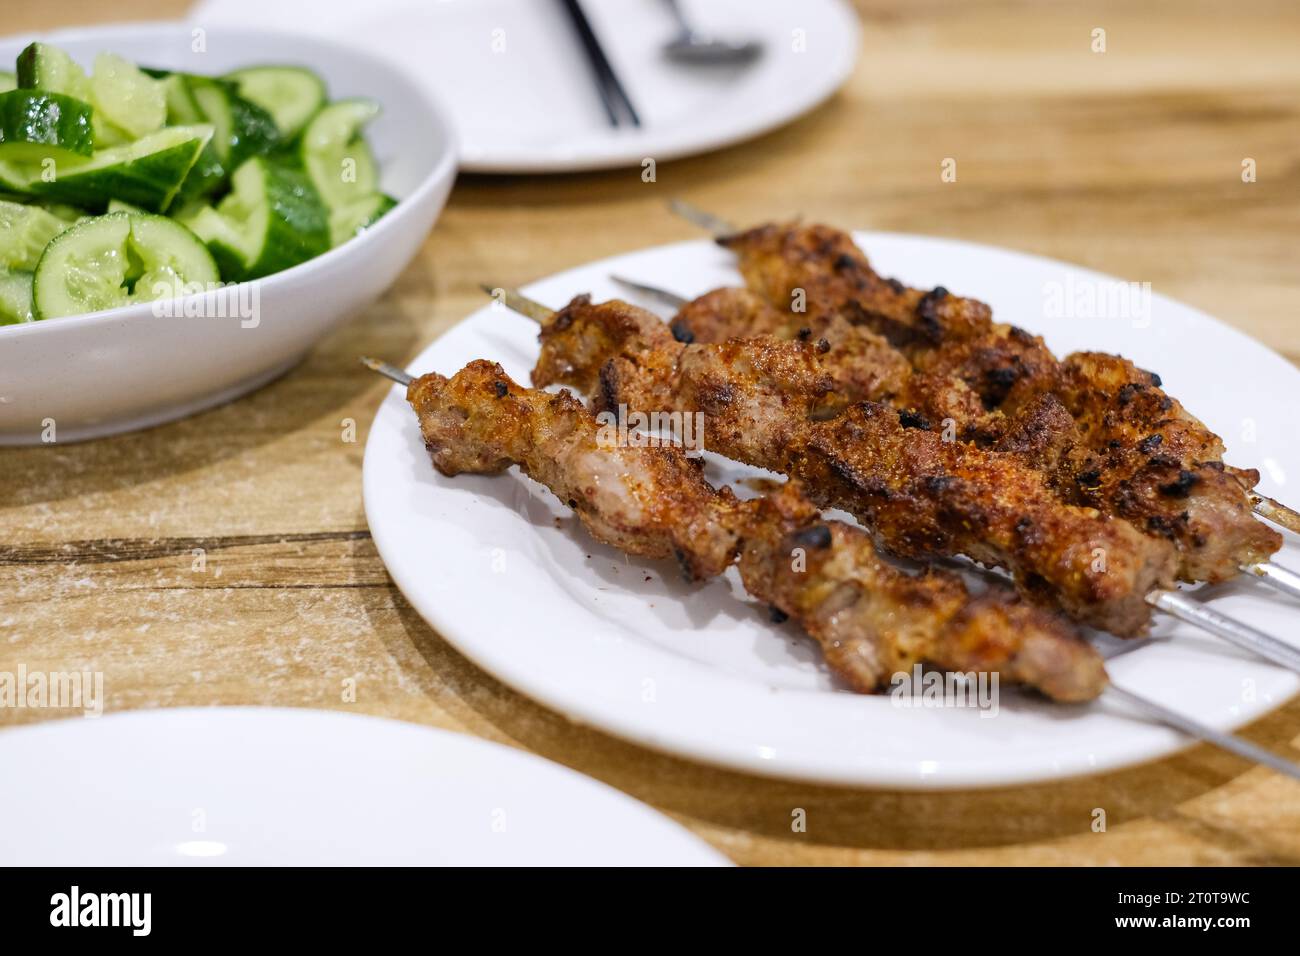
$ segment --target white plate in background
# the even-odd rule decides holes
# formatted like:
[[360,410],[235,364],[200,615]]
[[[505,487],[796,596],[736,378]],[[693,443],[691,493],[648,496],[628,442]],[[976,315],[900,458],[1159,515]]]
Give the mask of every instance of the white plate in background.
[[473,737],[408,723],[331,711],[246,707],[217,707],[138,711],[95,719],[66,719],[0,732],[0,766],[24,769],[8,775],[0,796],[0,864],[38,866],[243,865],[727,865],[723,856],[670,819],[603,783],[531,754]]
[[583,8],[644,125],[639,130],[610,128],[584,54],[559,0],[276,0],[204,0],[188,16],[196,26],[250,23],[325,36],[362,47],[409,71],[447,106],[460,136],[461,169],[473,172],[560,172],[640,165],[646,157],[663,161],[720,148],[774,129],[811,110],[835,91],[850,75],[859,50],[859,30],[855,14],[840,0],[681,0],[693,22],[722,36],[760,39],[765,46],[761,59],[742,67],[688,67],[666,60],[660,49],[678,31],[663,0],[583,0]]
[[[865,786],[935,788],[998,786],[1097,772],[1157,758],[1189,745],[1189,740],[1106,701],[1083,707],[1059,706],[1014,690],[1003,690],[995,718],[970,709],[900,709],[886,697],[855,695],[835,685],[816,649],[789,624],[778,627],[728,579],[690,587],[670,565],[631,559],[593,540],[547,490],[519,475],[442,477],[432,468],[403,390],[395,387],[382,404],[370,432],[364,462],[364,502],[374,541],[395,582],[418,612],[451,643],[486,670],[540,702],[605,731],[663,751],[759,774]],[[1294,423],[1300,420],[1300,372],[1270,350],[1201,312],[1153,294],[1148,317],[1088,321],[1051,307],[1053,295],[1109,279],[1064,263],[965,242],[883,233],[859,233],[856,237],[881,272],[923,288],[940,284],[992,304],[995,315],[1042,333],[1058,355],[1081,347],[1119,352],[1162,375],[1167,388],[1228,441],[1230,463],[1262,467],[1264,492],[1295,500],[1286,478],[1300,475]],[[1300,687],[1300,677],[1166,618],[1150,644],[1139,647],[1100,637],[1115,681],[1218,729],[1235,728],[1287,701]],[[553,307],[584,291],[603,299],[626,294],[607,279],[611,271],[692,296],[739,280],[730,255],[704,239],[640,251],[580,267],[534,283],[525,292]],[[452,373],[474,358],[494,359],[524,384],[538,352],[535,324],[496,306],[470,316],[411,361],[409,371]],[[1300,642],[1296,602],[1247,580],[1207,591],[1216,608],[1285,639]],[[707,474],[717,484],[754,472],[711,457]],[[1300,567],[1300,543],[1291,535],[1278,561]]]

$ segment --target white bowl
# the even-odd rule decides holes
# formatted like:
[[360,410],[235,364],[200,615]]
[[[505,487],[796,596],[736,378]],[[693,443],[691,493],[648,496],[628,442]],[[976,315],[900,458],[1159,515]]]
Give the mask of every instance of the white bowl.
[[[373,227],[336,249],[293,268],[246,284],[245,294],[259,306],[255,318],[217,317],[219,292],[192,297],[191,311],[167,315],[151,302],[85,315],[0,327],[0,445],[84,440],[170,421],[242,395],[291,368],[326,333],[378,297],[416,254],[446,201],[456,174],[455,137],[443,111],[405,74],[369,54],[330,41],[291,34],[214,27],[197,36],[191,26],[158,23],[74,30],[0,40],[0,64],[12,63],[23,46],[38,38],[57,44],[85,65],[105,49],[144,65],[213,74],[259,63],[303,64],[324,76],[331,98],[366,96],[380,101],[384,111],[366,131],[380,165],[382,189],[401,201]],[[182,310],[186,299],[171,303]]]

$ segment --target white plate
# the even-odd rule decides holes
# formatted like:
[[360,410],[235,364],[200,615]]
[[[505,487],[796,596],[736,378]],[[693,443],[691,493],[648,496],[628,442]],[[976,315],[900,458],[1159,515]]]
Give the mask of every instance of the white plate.
[[99,719],[61,720],[0,733],[0,766],[25,769],[8,775],[0,796],[0,864],[65,866],[206,864],[261,865],[725,865],[724,857],[674,822],[619,791],[542,758],[473,737],[395,721],[336,712],[265,708],[195,708],[136,712]]
[[839,0],[682,0],[692,19],[724,36],[754,37],[766,44],[763,57],[749,67],[684,67],[664,59],[659,48],[677,32],[662,0],[583,0],[583,7],[644,124],[638,131],[609,128],[582,50],[558,0],[371,0],[363,5],[346,0],[280,0],[272,5],[255,0],[206,0],[189,15],[196,25],[254,23],[328,36],[366,48],[407,69],[448,105],[461,139],[461,168],[475,172],[557,172],[639,165],[647,158],[663,161],[720,148],[774,129],[809,111],[836,90],[850,74],[860,46],[856,16]]
[[[92,314],[0,327],[0,445],[88,439],[173,420],[242,395],[289,369],[325,334],[377,298],[418,251],[445,202],[456,174],[454,138],[450,125],[423,89],[383,60],[327,40],[240,28],[208,29],[199,51],[191,28],[177,24],[130,24],[40,35],[87,65],[99,51],[111,51],[148,66],[217,74],[245,65],[270,61],[307,65],[324,76],[332,97],[367,95],[380,100],[385,112],[366,130],[380,164],[382,188],[401,201],[362,236],[294,268],[238,286],[243,302],[257,308],[249,320],[216,307],[218,293],[207,293],[170,304],[182,308],[205,305],[201,318],[190,312],[168,314],[149,302]],[[10,63],[35,34],[0,40],[0,63]]]
[[[590,539],[548,492],[518,475],[442,477],[432,469],[402,390],[395,388],[381,406],[369,436],[364,465],[365,507],[376,545],[396,583],[423,617],[467,656],[517,689],[577,719],[650,747],[751,772],[848,784],[925,788],[993,786],[1101,771],[1169,754],[1188,742],[1168,729],[1134,718],[1110,702],[1069,709],[1005,690],[997,717],[982,717],[973,709],[903,710],[884,697],[861,697],[836,688],[814,648],[791,628],[768,625],[763,608],[736,599],[730,582],[687,587],[672,568],[630,560]],[[1153,295],[1148,324],[1045,316],[1049,290],[1078,289],[1107,278],[1067,264],[962,242],[892,234],[863,234],[856,237],[882,272],[923,288],[939,284],[990,303],[998,316],[1043,333],[1058,354],[1084,347],[1121,352],[1162,375],[1168,388],[1228,440],[1233,462],[1264,468],[1263,490],[1295,500],[1286,476],[1300,476],[1295,424],[1300,418],[1300,373],[1277,355],[1207,315]],[[1255,660],[1186,627],[1165,621],[1155,631],[1162,639],[1113,658],[1108,665],[1115,680],[1218,728],[1235,727],[1286,701],[1300,686],[1298,676]],[[728,253],[703,240],[635,252],[566,272],[531,285],[527,293],[552,306],[586,290],[603,299],[621,294],[606,278],[613,271],[691,295],[739,281]],[[498,360],[515,379],[525,383],[537,352],[535,325],[498,307],[479,310],[415,358],[410,371],[452,373],[474,357]],[[1215,588],[1214,606],[1279,636],[1298,638],[1296,604],[1249,581]],[[713,458],[708,474],[720,482],[747,472]],[[1300,548],[1293,537],[1279,559],[1300,566]],[[1122,642],[1099,637],[1110,654]]]

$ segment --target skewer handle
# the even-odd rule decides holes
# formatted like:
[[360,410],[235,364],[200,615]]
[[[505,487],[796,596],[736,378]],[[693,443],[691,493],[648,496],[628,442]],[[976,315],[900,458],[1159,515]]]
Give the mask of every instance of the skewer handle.
[[1234,735],[1222,733],[1163,706],[1156,702],[1118,686],[1112,682],[1107,688],[1107,692],[1142,710],[1159,721],[1189,736],[1198,739],[1249,760],[1268,767],[1300,781],[1300,766],[1272,752]]
[[648,285],[622,276],[610,274],[609,279],[624,287],[649,297],[675,311],[679,310],[691,300],[656,286]]
[[737,230],[732,224],[685,201],[678,199],[671,199],[668,206],[672,212],[688,221],[717,238],[734,234]]
[[1270,561],[1241,565],[1240,569],[1243,573],[1257,578],[1267,585],[1291,596],[1300,599],[1300,574],[1278,565]]
[[1250,495],[1254,512],[1290,531],[1300,534],[1300,513],[1267,496],[1251,491]]
[[510,309],[540,324],[546,324],[554,314],[553,310],[534,300],[524,296],[512,288],[504,287],[494,287],[485,283],[481,283],[480,288],[495,300]]
[[1173,591],[1154,591],[1147,595],[1147,602],[1158,609],[1180,620],[1200,628],[1278,665],[1300,672],[1300,649],[1277,639],[1244,623],[1224,615],[1201,603],[1191,600],[1184,595]]
[[380,360],[363,356],[359,359],[363,365],[387,377],[398,384],[409,386],[414,377],[392,365]]

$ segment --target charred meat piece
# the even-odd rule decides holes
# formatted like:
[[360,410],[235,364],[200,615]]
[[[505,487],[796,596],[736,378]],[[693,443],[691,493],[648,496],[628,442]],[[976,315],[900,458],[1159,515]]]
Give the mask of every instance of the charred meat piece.
[[631,554],[655,558],[672,556],[691,580],[720,574],[735,560],[752,597],[790,617],[822,646],[829,666],[855,689],[868,693],[886,688],[894,674],[922,662],[949,669],[996,672],[1004,681],[1031,686],[1060,701],[1090,701],[1104,689],[1107,680],[1100,657],[1061,616],[1022,602],[1009,590],[995,587],[977,597],[969,594],[958,576],[940,572],[911,576],[879,558],[866,534],[849,525],[824,519],[793,483],[770,496],[743,502],[704,481],[696,462],[675,445],[619,446],[602,438],[601,423],[566,391],[557,395],[518,386],[494,363],[476,360],[451,378],[428,374],[412,382],[407,392],[435,467],[444,474],[497,473],[514,464],[573,508],[593,536]]

